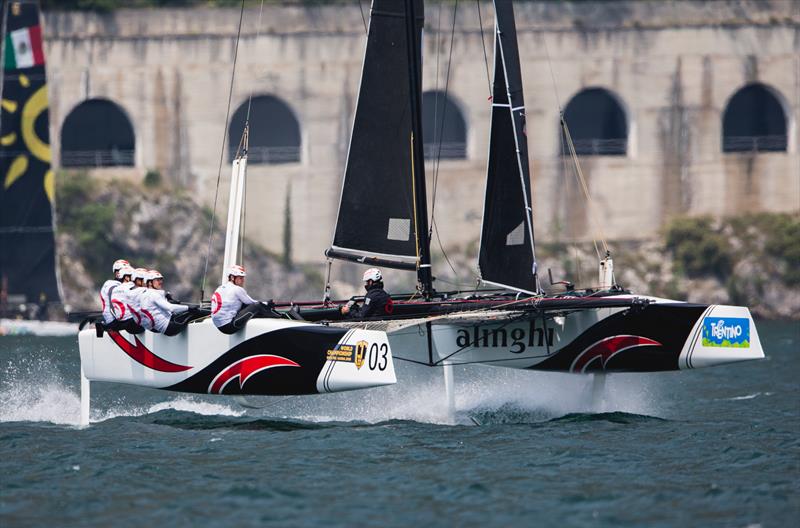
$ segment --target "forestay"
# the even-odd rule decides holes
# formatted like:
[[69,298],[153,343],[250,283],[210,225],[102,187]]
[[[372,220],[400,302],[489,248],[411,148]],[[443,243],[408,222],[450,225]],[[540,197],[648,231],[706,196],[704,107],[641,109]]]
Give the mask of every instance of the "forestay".
[[532,219],[531,194],[522,82],[513,7],[510,0],[497,0],[495,4],[496,17],[495,34],[493,97],[489,157],[479,260],[480,275],[483,281],[531,293],[539,292],[536,268]]

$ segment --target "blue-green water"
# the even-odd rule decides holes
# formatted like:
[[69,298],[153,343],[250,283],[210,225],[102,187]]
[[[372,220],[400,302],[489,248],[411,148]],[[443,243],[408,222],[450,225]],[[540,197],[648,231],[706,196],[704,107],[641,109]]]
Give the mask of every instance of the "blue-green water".
[[79,430],[78,355],[74,338],[0,337],[0,526],[10,526],[562,526],[796,526],[800,517],[800,324],[758,322],[767,360],[688,372],[609,377],[603,401],[592,401],[590,378],[479,367],[457,370],[457,425],[448,425],[439,370],[398,364],[398,386],[328,396],[250,399],[259,409],[244,408],[235,399],[189,396],[110,384],[93,384],[92,427]]

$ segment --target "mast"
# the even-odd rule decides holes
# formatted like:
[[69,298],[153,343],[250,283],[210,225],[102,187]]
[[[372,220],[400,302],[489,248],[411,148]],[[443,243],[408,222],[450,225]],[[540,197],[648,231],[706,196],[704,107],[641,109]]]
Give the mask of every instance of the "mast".
[[433,292],[430,253],[430,239],[428,235],[427,204],[423,141],[421,123],[421,44],[416,35],[416,17],[414,0],[405,0],[406,14],[406,26],[409,69],[409,92],[411,107],[411,136],[410,140],[412,161],[411,165],[413,181],[414,199],[415,232],[419,262],[417,273],[420,290],[425,297],[429,298]]

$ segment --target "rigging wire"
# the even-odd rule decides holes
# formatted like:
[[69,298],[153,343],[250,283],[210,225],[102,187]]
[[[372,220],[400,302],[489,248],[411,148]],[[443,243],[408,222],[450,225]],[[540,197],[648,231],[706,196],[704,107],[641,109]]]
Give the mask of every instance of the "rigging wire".
[[563,135],[562,140],[565,140],[575,167],[575,174],[585,197],[592,221],[597,231],[597,237],[593,236],[593,241],[598,258],[598,260],[603,260],[597,244],[598,237],[606,255],[609,251],[605,236],[602,228],[602,224],[597,217],[597,208],[590,194],[566,121],[558,92],[557,85],[548,48],[546,35],[542,33],[542,38],[547,59],[550,74],[559,113],[560,126],[563,131]]
[[[244,267],[244,245],[246,229],[246,209],[247,201],[246,197],[247,177],[247,171],[245,170],[243,175],[242,192],[242,206],[240,232],[239,255],[239,263]],[[247,156],[249,149],[250,121],[253,94],[251,90],[248,96],[248,103],[243,134],[240,147],[242,151],[243,156]],[[261,0],[259,12],[255,42],[258,43],[261,31],[264,0]]]
[[235,44],[233,61],[225,121],[221,148],[219,162],[215,193],[212,211],[212,216],[209,229],[209,236],[200,293],[200,301],[202,302],[204,294],[206,280],[209,261],[213,238],[214,227],[216,216],[216,208],[218,200],[219,187],[224,156],[225,147],[228,131],[228,122],[230,115],[230,110],[238,55],[238,51],[241,34],[245,0],[242,0],[236,40]]
[[490,72],[489,73],[488,55],[486,49],[484,32],[482,22],[482,18],[480,6],[480,0],[476,0],[476,4],[478,13],[479,23],[481,38],[482,47],[483,47],[484,60],[486,71],[489,98],[491,101],[492,95],[492,86]]
[[368,28],[365,16],[364,15],[363,8],[361,2],[361,0],[356,0],[357,4],[358,4],[361,17],[365,32],[368,36]]
[[[443,105],[440,129],[442,133],[438,136],[438,146],[436,155],[433,161],[434,166],[432,199],[431,204],[431,215],[428,237],[431,241],[433,232],[435,232],[439,248],[442,253],[456,280],[460,282],[460,278],[444,248],[441,239],[435,217],[436,198],[438,186],[439,166],[440,166],[444,124],[446,116],[447,104]],[[452,61],[452,56],[454,44],[454,36],[457,17],[458,5],[458,0],[456,0],[453,11],[453,13],[448,60],[448,64],[445,76],[444,96],[442,100],[446,103],[449,91],[449,84]],[[439,96],[435,97],[434,128],[434,141],[437,138],[436,131],[439,124],[436,118],[438,115],[438,104]],[[436,77],[437,89],[439,80],[438,67],[439,53],[437,40],[437,73]],[[441,17],[441,3],[440,5],[440,19]]]

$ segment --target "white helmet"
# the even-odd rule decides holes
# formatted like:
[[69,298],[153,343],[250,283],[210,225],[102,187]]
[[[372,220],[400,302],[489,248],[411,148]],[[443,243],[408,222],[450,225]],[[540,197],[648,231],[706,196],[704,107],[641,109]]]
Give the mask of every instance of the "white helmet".
[[122,268],[126,266],[130,266],[129,262],[126,260],[122,259],[118,259],[113,263],[112,270],[114,274],[115,277],[119,277],[118,273]]
[[228,268],[227,276],[242,277],[246,277],[246,272],[244,267],[240,265],[233,265]]
[[147,279],[148,275],[148,270],[144,268],[136,268],[133,273],[132,278],[132,280],[142,279],[143,280]]
[[147,280],[163,279],[164,278],[162,274],[157,270],[153,269],[149,269],[148,272]]
[[364,283],[370,280],[374,282],[378,282],[382,281],[382,276],[381,271],[377,268],[370,268],[365,271],[362,279]]
[[127,275],[131,276],[133,279],[134,270],[131,266],[127,265],[124,265],[118,272],[118,278],[122,278]]

